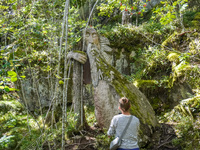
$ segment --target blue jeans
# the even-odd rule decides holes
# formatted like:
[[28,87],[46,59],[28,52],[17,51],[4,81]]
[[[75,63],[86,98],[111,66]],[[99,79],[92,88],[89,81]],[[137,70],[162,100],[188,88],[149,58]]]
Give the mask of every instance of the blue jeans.
[[139,148],[129,149],[118,148],[117,150],[139,150]]

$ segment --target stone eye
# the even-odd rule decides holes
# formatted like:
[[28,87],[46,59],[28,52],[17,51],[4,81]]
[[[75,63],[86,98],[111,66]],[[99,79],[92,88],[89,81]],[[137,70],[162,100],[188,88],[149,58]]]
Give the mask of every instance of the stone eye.
[[96,37],[97,37],[97,34],[94,34],[91,36]]
[[88,33],[86,33],[86,37],[89,37],[91,35]]

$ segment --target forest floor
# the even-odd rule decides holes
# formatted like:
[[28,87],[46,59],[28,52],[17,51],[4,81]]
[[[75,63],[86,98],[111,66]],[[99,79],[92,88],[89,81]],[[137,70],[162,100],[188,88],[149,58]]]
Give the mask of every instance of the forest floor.
[[[106,140],[104,131],[99,128],[90,127],[92,128],[85,130],[84,130],[79,133],[79,135],[75,135],[68,140],[66,144],[66,150],[109,150],[109,144],[111,140],[111,139]],[[171,125],[165,124],[159,124],[162,125],[158,128],[156,128],[156,130],[152,137],[152,138],[150,142],[152,142],[139,149],[144,150],[181,150],[181,148],[176,146],[173,146],[172,142],[175,137],[176,139],[176,135],[174,131],[174,130]],[[102,140],[101,138],[102,136]]]
[[72,138],[72,139],[67,141],[66,148],[66,150],[94,150],[98,149],[96,147],[96,139],[97,133],[93,131],[89,131],[85,132],[85,133],[81,135],[77,135]]
[[[100,146],[98,140],[98,135],[104,135],[104,133],[100,128],[90,127],[86,129],[75,133],[72,133],[72,136],[66,141],[65,150],[101,150],[106,150],[110,148],[105,148],[105,146],[107,147],[107,145],[106,145]],[[49,146],[48,145],[44,145],[43,150],[49,150]],[[56,145],[59,147],[61,147],[61,145]]]
[[[39,123],[41,128],[42,117],[35,118],[27,113],[22,105],[17,100],[9,99],[0,100],[0,143],[0,150],[19,150],[34,149],[36,148],[44,150],[59,150],[61,147],[61,135],[62,131],[60,121],[56,124],[58,128],[54,129],[47,125],[45,133],[42,136],[38,126]],[[149,139],[148,143],[143,144],[140,148],[140,150],[200,150],[200,112],[197,108],[192,116],[184,115],[177,111],[173,111],[165,112],[163,115],[157,116],[160,126],[155,128],[152,135]],[[88,127],[83,130],[78,130],[78,132],[74,126],[74,118],[73,113],[68,113],[68,121],[66,142],[65,149],[68,150],[109,150],[109,145],[112,139],[108,137],[106,133],[106,129],[102,129],[98,127],[96,121],[93,107],[88,107],[86,113],[85,113],[88,125]],[[30,121],[27,127],[27,119]],[[185,107],[181,107],[182,109]],[[172,118],[172,114],[174,115]],[[199,108],[199,102],[198,107]]]

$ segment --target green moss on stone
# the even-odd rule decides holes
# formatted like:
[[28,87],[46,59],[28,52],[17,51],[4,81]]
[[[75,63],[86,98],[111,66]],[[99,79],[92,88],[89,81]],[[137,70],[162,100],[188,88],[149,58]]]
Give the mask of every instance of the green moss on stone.
[[82,54],[87,55],[86,53],[82,51],[75,50],[72,52],[77,53],[78,53]]
[[134,83],[137,87],[152,87],[156,85],[158,85],[158,81],[156,80],[135,80]]

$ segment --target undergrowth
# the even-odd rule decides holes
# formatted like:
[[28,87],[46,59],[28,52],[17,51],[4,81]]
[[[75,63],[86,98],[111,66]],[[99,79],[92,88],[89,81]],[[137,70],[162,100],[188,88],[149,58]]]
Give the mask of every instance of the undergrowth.
[[26,145],[32,144],[32,142],[36,140],[40,133],[34,120],[34,118],[29,115],[27,115],[26,111],[23,106],[19,101],[13,99],[4,93],[3,100],[0,100],[0,106],[1,110],[0,115],[0,127],[1,125],[0,134],[0,149],[5,150],[15,149],[17,150],[21,148],[19,147],[23,147],[24,150]]
[[[1,125],[0,132],[0,150],[16,150],[39,149],[54,149],[58,150],[60,146],[61,142],[62,129],[61,118],[56,122],[52,123],[54,124],[49,123],[48,118],[46,123],[44,123],[44,119],[45,113],[43,116],[39,115],[35,116],[36,115],[30,115],[31,113],[27,111],[23,105],[17,100],[12,98],[9,94],[3,94],[2,98],[0,101],[0,127]],[[74,137],[78,135],[81,136],[82,132],[77,130],[75,126],[75,122],[76,114],[72,113],[70,106],[67,112],[67,126],[65,132],[66,136],[64,140],[69,141]],[[94,107],[90,106],[85,106],[85,114],[87,122],[89,126],[93,126],[96,121],[94,113]],[[105,140],[101,136],[97,137],[98,141],[100,141],[95,144],[97,148],[100,145],[97,143],[101,143]],[[103,132],[100,133],[105,136]],[[87,131],[82,131],[85,132]]]
[[181,146],[183,150],[196,149],[200,149],[200,102],[200,93],[197,93],[197,94],[195,97],[183,100],[173,109],[166,113],[165,113],[159,117],[159,119],[160,123],[164,123],[172,125],[176,133],[177,137],[177,138],[173,140],[173,144],[176,146]]

